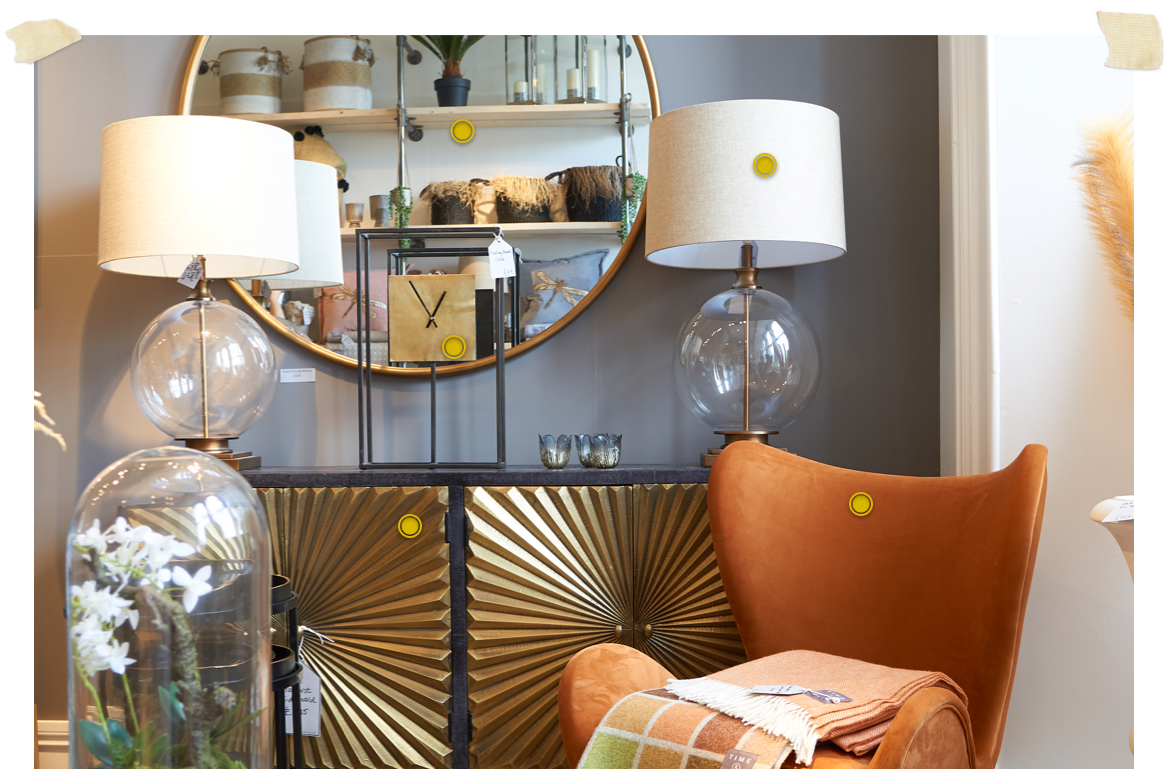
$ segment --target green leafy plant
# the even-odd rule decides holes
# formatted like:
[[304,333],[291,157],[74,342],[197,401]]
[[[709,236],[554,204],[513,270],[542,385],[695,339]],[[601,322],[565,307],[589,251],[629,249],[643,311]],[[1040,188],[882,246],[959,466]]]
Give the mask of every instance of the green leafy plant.
[[413,38],[439,58],[442,64],[442,78],[463,78],[460,67],[461,62],[466,52],[476,43],[483,39],[484,35],[468,35],[426,36],[412,35]]
[[[403,229],[409,226],[410,216],[412,209],[412,196],[409,187],[396,187],[389,192],[392,209],[393,224],[397,228]],[[400,243],[402,248],[408,248],[412,245],[410,239],[402,239]]]
[[[171,745],[169,733],[159,732],[155,722],[149,722],[132,737],[124,724],[109,718],[103,724],[95,721],[85,720],[79,722],[79,730],[83,742],[91,754],[100,762],[98,769],[140,769],[159,765],[187,766],[188,756],[186,744]],[[240,698],[233,706],[214,721],[209,733],[206,760],[213,769],[246,769],[245,765],[231,757],[219,747],[222,740],[258,717],[263,711],[259,710],[243,715],[244,702]],[[170,728],[184,730],[188,726],[184,708],[179,698],[178,684],[172,682],[168,688],[158,687],[159,698]],[[218,687],[218,695],[232,697],[224,687]]]
[[624,244],[629,234],[631,224],[636,217],[641,203],[647,180],[645,176],[636,172],[631,175],[631,190],[623,205],[621,237]]

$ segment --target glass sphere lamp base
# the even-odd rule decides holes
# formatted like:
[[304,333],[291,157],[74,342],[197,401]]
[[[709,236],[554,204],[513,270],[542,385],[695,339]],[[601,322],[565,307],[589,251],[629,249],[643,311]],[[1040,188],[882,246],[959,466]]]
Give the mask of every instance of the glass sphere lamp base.
[[232,451],[229,443],[248,429],[270,405],[276,386],[275,354],[267,336],[253,319],[229,304],[215,300],[208,280],[201,278],[187,300],[164,311],[143,332],[136,345],[131,370],[131,385],[136,401],[153,424],[188,447],[215,457],[237,471],[261,467],[261,459],[249,452]]

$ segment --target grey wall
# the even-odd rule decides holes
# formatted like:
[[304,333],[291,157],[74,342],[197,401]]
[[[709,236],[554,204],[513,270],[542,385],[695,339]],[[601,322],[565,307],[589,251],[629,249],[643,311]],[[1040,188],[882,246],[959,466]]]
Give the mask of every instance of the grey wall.
[[[795,302],[819,333],[824,356],[821,388],[806,414],[773,442],[814,460],[879,472],[935,476],[939,469],[938,388],[938,187],[936,40],[930,37],[648,37],[665,111],[709,100],[775,98],[815,102],[839,113],[842,133],[848,254],[829,263],[761,272],[761,284]],[[136,449],[169,442],[138,410],[128,386],[128,365],[135,338],[153,317],[187,293],[174,283],[102,272],[95,266],[100,129],[117,120],[176,111],[177,91],[192,37],[89,37],[38,63],[38,277],[35,319],[35,382],[70,445],[64,454],[51,441],[38,439],[36,451],[36,696],[42,718],[65,718],[65,645],[62,613],[64,543],[77,497],[99,469]],[[585,313],[552,341],[508,365],[509,459],[512,464],[537,464],[536,433],[621,431],[627,463],[693,464],[715,437],[681,405],[672,374],[672,348],[679,329],[705,299],[731,285],[732,273],[672,270],[647,263],[640,242],[613,283]],[[317,383],[280,385],[269,412],[238,444],[263,455],[265,465],[353,465],[357,454],[354,374],[272,336],[282,367],[317,367]],[[493,442],[492,371],[442,381],[442,459],[489,459]],[[427,384],[379,377],[375,385],[386,459],[416,458],[427,452]]]

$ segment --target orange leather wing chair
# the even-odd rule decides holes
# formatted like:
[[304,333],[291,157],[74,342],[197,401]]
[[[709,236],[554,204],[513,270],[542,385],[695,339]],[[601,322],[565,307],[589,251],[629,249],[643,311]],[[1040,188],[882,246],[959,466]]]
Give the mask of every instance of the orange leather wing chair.
[[[900,668],[941,671],[955,679],[968,695],[968,708],[947,689],[927,688],[906,702],[876,752],[859,758],[822,742],[811,765],[816,769],[994,769],[1000,751],[1042,519],[1046,487],[1046,448],[1028,445],[1009,467],[993,473],[961,477],[919,478],[865,473],[824,465],[758,444],[739,442],[727,446],[711,470],[708,499],[712,536],[723,583],[749,659],[795,649],[808,649]],[[664,686],[671,676],[662,666],[631,647],[607,644],[589,648],[571,658],[560,681],[558,708],[567,760],[575,767],[592,733],[613,703],[635,691]],[[870,497],[873,508],[860,517],[850,510],[850,498],[861,491]]]

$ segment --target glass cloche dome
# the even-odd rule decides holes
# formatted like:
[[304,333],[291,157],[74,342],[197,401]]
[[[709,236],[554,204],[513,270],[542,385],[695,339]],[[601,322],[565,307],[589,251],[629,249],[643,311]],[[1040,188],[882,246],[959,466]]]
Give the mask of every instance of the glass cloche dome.
[[[237,437],[253,425],[269,405],[276,387],[275,356],[267,336],[253,319],[231,305],[208,298],[194,298],[171,307],[155,318],[141,335],[135,348],[131,370],[131,388],[141,409],[158,428],[178,440]],[[203,381],[206,394],[204,423]],[[205,338],[205,351],[199,340]]]
[[89,484],[80,499],[69,535],[67,563],[70,724],[70,766],[155,766],[271,769],[272,711],[270,613],[271,559],[269,528],[261,502],[247,480],[218,459],[192,449],[170,446],[134,452],[106,468]]
[[745,328],[750,336],[750,366],[748,382],[749,409],[747,431],[775,434],[796,419],[810,403],[819,384],[821,356],[819,342],[806,317],[784,298],[756,287],[734,287],[709,299],[680,332],[675,360],[678,387],[690,410],[717,432],[743,432],[745,428],[744,407],[745,353]]

